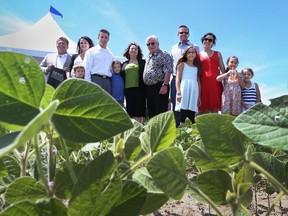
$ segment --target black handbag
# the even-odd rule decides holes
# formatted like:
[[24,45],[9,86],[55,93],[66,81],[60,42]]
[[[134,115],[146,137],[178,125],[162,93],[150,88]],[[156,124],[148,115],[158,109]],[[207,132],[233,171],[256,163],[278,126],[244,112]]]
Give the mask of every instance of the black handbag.
[[51,71],[48,76],[47,83],[54,87],[56,89],[65,79],[66,81],[66,71],[62,70],[64,69],[55,68],[57,67],[52,67]]

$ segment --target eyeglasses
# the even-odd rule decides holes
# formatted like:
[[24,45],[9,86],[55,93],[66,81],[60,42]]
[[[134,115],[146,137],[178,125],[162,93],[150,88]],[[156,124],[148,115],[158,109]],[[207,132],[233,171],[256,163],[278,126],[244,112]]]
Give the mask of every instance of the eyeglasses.
[[151,42],[146,44],[148,46],[153,45],[151,46],[155,45],[155,42]]
[[213,43],[213,39],[207,38],[205,38],[204,41],[207,41],[211,43],[212,41]]
[[180,35],[185,34],[189,34],[189,32],[179,32],[179,34],[182,34]]

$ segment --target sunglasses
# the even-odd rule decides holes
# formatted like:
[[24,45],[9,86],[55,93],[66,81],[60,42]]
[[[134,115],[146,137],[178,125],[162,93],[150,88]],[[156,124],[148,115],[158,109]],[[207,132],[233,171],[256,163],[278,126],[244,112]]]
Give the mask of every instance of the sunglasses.
[[151,42],[146,44],[148,46],[153,45],[151,46],[155,45],[155,42]]
[[192,52],[187,52],[187,54],[197,54],[197,52],[191,51]]
[[185,34],[189,34],[189,32],[179,32],[179,34],[182,34],[180,35]]
[[213,39],[207,38],[205,38],[204,41],[207,41],[211,43],[212,41],[213,43]]

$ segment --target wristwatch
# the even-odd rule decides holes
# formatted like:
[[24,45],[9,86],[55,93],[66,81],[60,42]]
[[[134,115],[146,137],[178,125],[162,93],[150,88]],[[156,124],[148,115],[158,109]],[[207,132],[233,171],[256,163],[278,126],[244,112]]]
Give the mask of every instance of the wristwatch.
[[162,86],[167,86],[168,87],[170,85],[163,83]]

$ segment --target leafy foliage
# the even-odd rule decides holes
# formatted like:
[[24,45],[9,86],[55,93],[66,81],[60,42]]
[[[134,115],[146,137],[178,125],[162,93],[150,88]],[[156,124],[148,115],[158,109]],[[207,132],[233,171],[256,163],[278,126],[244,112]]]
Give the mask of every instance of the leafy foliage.
[[0,192],[5,199],[1,203],[1,215],[132,215],[147,214],[157,210],[170,199],[180,199],[187,190],[194,199],[207,203],[220,215],[217,205],[230,205],[232,215],[249,215],[247,208],[252,200],[252,186],[260,175],[265,176],[280,197],[287,193],[288,162],[286,153],[287,147],[287,107],[288,95],[273,99],[270,106],[258,104],[236,118],[227,115],[211,114],[198,116],[194,125],[188,121],[176,130],[172,111],[163,113],[151,119],[144,125],[131,120],[123,108],[100,87],[84,80],[70,79],[62,83],[56,90],[45,83],[43,74],[34,60],[26,55],[4,52],[0,52],[0,73],[6,75],[0,77]]

